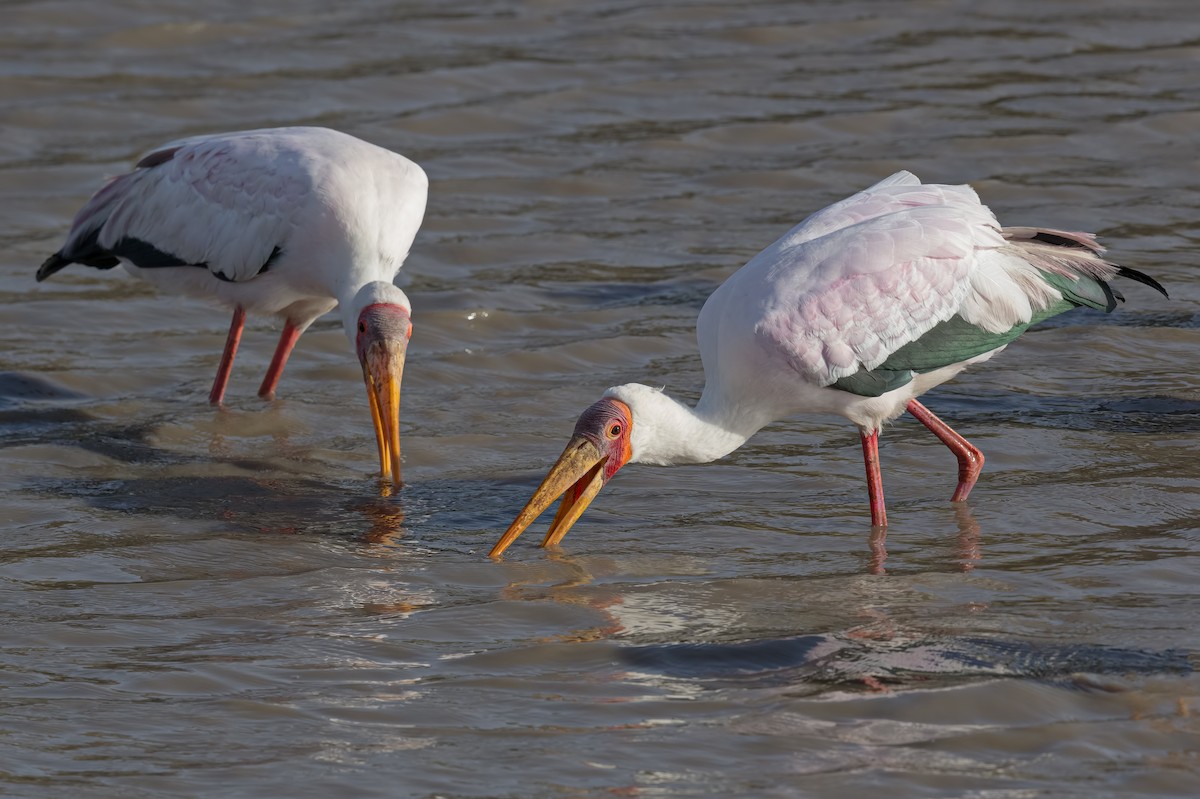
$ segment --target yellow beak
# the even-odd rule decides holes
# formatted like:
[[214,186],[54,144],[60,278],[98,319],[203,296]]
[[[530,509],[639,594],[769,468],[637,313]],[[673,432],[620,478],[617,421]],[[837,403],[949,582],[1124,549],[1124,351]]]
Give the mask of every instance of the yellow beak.
[[562,501],[541,545],[545,547],[557,544],[567,533],[593,500],[605,483],[603,467],[608,458],[585,436],[574,436],[532,497],[488,555],[493,558],[499,557],[533,521],[562,494]]
[[395,486],[402,486],[399,421],[401,381],[405,359],[407,341],[403,340],[373,341],[367,348],[362,361],[363,371],[379,453],[381,480],[388,481]]

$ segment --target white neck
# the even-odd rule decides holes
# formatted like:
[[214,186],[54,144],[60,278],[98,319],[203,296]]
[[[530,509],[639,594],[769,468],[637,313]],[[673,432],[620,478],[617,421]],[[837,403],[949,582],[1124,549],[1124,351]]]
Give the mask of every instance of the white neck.
[[711,399],[707,391],[696,408],[691,408],[655,389],[639,384],[629,384],[609,389],[605,394],[626,403],[631,409],[633,422],[631,433],[631,461],[659,465],[703,463],[718,459],[740,447],[756,432],[772,420],[755,413],[739,413],[737,409]]

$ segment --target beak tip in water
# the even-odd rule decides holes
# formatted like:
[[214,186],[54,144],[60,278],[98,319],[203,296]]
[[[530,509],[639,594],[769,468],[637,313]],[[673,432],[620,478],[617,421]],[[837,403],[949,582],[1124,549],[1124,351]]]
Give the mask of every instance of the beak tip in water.
[[378,450],[380,466],[379,482],[389,484],[394,491],[402,487],[399,420],[400,408],[400,387],[404,358],[402,349],[372,345],[363,357],[363,373]]

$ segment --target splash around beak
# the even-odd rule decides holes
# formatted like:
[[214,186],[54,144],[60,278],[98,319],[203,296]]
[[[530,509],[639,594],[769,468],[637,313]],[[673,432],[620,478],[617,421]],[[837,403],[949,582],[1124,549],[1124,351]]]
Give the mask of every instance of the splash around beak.
[[399,421],[401,382],[406,352],[407,338],[402,339],[376,340],[366,345],[361,357],[362,368],[369,401],[380,461],[380,479],[397,487],[402,485]]
[[562,494],[562,501],[541,546],[545,547],[555,545],[563,538],[586,509],[606,482],[604,466],[609,458],[586,436],[577,435],[572,438],[531,499],[489,553],[490,558],[498,558],[533,521]]

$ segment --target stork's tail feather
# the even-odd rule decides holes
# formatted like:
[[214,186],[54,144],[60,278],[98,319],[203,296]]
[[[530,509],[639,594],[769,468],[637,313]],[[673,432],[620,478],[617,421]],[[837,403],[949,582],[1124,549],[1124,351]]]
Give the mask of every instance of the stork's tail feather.
[[1069,279],[1073,279],[1084,276],[1103,281],[1111,279],[1117,275],[1119,267],[1101,257],[1104,250],[1093,234],[1027,227],[1002,228],[1002,234],[1016,254],[1038,269]]
[[1036,242],[1057,247],[1069,247],[1086,249],[1097,255],[1101,254],[1106,250],[1097,240],[1094,234],[1083,232],[1071,232],[1045,228],[1023,227],[1004,227],[1002,231],[1003,236],[1011,241],[1017,242],[1024,241]]
[[1107,281],[1120,277],[1142,283],[1168,296],[1166,290],[1153,278],[1139,271],[1113,263],[1101,257],[1104,249],[1093,234],[1031,227],[1007,227],[1002,229],[1003,236],[1022,258],[1039,270],[1072,281],[1082,278],[1090,278],[1098,282],[1109,300],[1109,311],[1114,305],[1113,298],[1121,299],[1120,295],[1108,288]]

